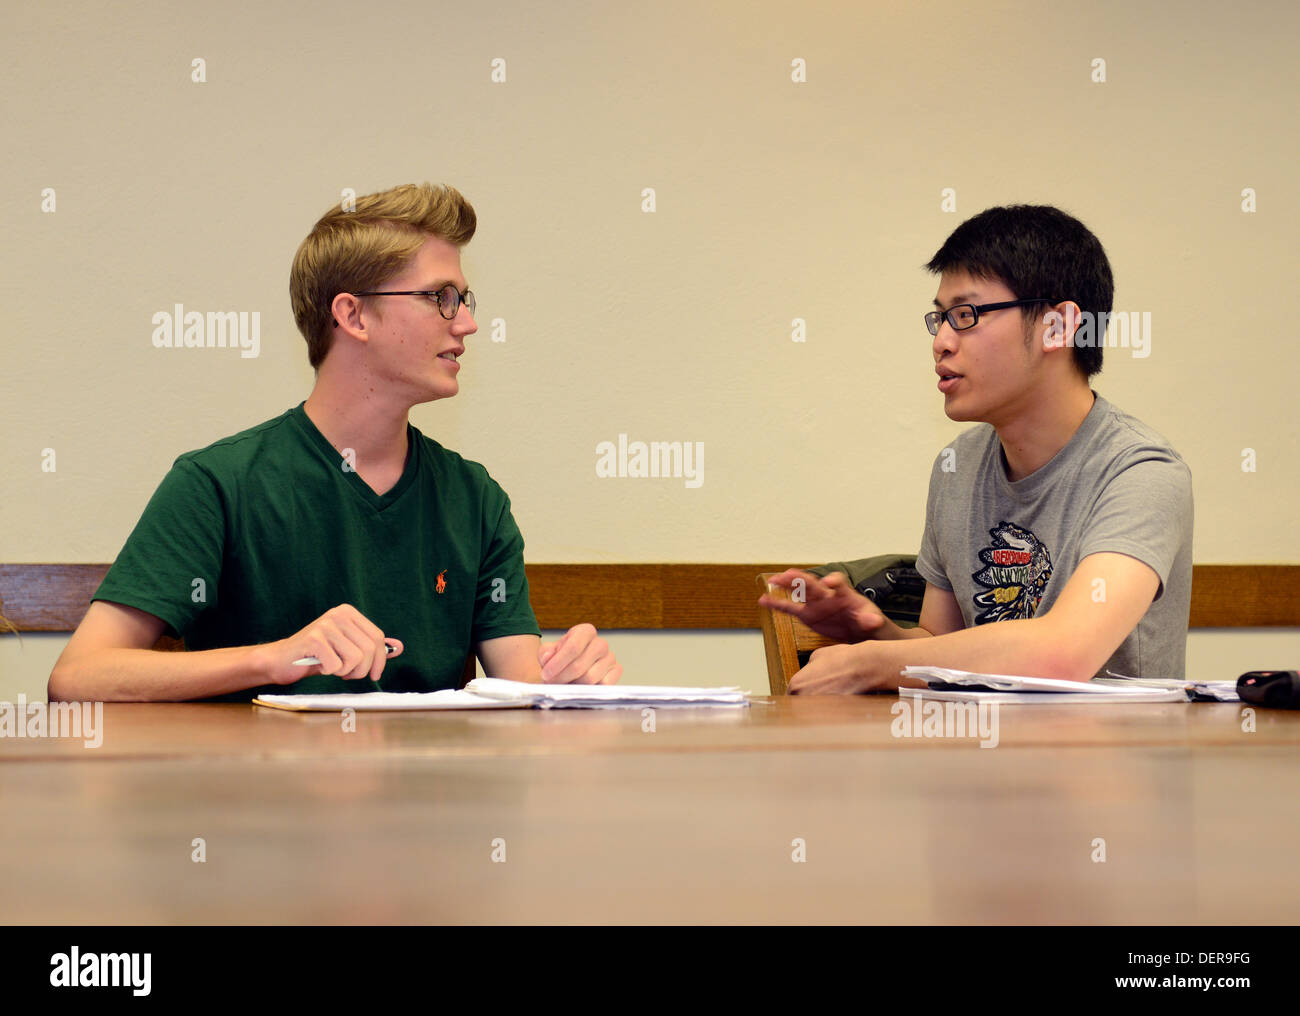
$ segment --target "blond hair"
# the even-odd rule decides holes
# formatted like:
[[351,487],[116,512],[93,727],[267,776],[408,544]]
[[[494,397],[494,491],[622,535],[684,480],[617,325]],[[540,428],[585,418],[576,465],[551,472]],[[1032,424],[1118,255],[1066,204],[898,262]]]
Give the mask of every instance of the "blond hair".
[[353,211],[337,205],[320,218],[295,254],[290,277],[290,297],[296,325],[307,342],[310,366],[318,370],[331,346],[333,317],[330,305],[338,293],[372,290],[402,272],[412,257],[432,235],[460,247],[468,243],[476,229],[476,212],[460,192],[447,185],[409,184],[357,198]]

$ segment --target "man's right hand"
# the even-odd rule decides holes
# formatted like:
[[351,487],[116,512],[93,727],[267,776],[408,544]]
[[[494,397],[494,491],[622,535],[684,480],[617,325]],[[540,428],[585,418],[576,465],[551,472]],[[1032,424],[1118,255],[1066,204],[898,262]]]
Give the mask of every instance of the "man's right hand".
[[791,569],[770,577],[768,586],[791,590],[792,599],[765,592],[759,599],[759,605],[794,616],[814,631],[838,642],[857,643],[877,636],[886,625],[887,619],[873,601],[857,592],[842,573],[833,572],[822,578],[798,569]]
[[[387,660],[400,655],[404,647],[399,640],[385,637],[382,631],[350,604],[339,604],[289,638],[257,646],[257,666],[267,683],[285,685],[294,683],[305,677],[321,674],[333,674],[349,680],[367,678],[374,682],[379,680]],[[293,661],[308,656],[315,656],[321,663],[312,665],[294,665]],[[389,658],[385,646],[391,643],[397,651]]]

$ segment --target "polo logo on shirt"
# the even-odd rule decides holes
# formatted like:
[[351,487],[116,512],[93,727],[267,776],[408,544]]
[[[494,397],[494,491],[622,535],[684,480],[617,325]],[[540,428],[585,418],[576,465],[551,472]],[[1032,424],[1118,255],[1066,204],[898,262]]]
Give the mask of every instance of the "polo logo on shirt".
[[435,589],[438,594],[444,593],[447,585],[445,578],[446,568],[438,573],[436,580]]
[[974,619],[977,624],[1014,619],[1026,619],[1034,617],[1052,573],[1052,563],[1046,546],[1029,530],[1003,520],[989,531],[993,543],[979,551],[978,556],[984,566],[971,576],[986,591],[975,594],[973,601],[976,607],[982,610]]

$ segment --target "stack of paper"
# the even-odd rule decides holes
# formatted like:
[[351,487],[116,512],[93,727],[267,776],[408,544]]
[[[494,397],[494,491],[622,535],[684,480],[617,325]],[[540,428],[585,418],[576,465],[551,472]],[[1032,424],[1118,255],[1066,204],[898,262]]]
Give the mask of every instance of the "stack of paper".
[[490,678],[476,678],[467,684],[466,691],[491,700],[532,705],[538,708],[598,708],[683,707],[717,706],[744,707],[748,705],[747,696],[737,687],[707,688],[619,685],[538,684]]
[[900,688],[899,695],[917,694],[925,698],[959,701],[979,701],[1002,704],[1098,704],[1110,702],[1187,702],[1189,696],[1180,683],[1178,687],[1133,687],[1122,685],[1003,675],[983,674],[930,666],[903,667],[902,675],[925,680],[929,686],[925,689]]
[[304,695],[288,694],[261,695],[253,699],[253,704],[294,711],[341,711],[347,708],[360,711],[479,709],[527,708],[529,703],[490,699],[459,690],[442,690],[430,693],[397,693],[383,692]]
[[399,693],[377,692],[353,694],[295,695],[262,695],[253,700],[254,704],[295,711],[341,711],[347,707],[358,711],[538,708],[746,707],[749,703],[745,693],[736,687],[712,688],[683,688],[655,686],[539,684],[477,677],[463,690],[446,690],[429,693]]
[[1169,688],[1180,688],[1185,690],[1189,698],[1195,701],[1240,701],[1235,680],[1219,681],[1190,681],[1183,679],[1136,678],[1107,671],[1108,676],[1093,678],[1094,682],[1117,687],[1127,686]]

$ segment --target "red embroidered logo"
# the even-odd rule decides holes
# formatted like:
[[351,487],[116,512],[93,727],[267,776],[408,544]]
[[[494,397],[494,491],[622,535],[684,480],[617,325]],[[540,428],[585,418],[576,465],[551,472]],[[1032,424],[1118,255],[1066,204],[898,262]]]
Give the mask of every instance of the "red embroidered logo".
[[435,588],[437,593],[440,594],[444,593],[446,588],[446,582],[445,577],[446,569],[443,569],[437,576]]

